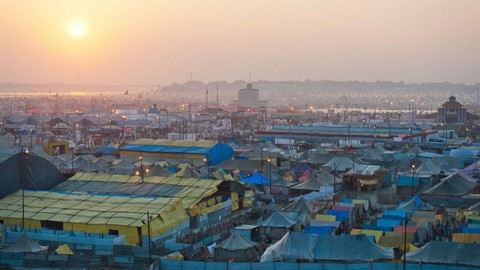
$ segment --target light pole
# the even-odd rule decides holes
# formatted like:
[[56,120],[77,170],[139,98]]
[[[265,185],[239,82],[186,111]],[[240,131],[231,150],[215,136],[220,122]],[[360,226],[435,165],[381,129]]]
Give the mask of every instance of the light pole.
[[210,179],[209,164],[209,162],[207,158],[204,158],[203,160],[206,165],[207,169],[207,179]]
[[23,178],[22,189],[22,231],[26,230],[25,229],[25,191],[27,184],[27,179],[28,167],[27,169],[28,163],[28,159],[29,151],[26,147],[23,152],[24,158]]
[[416,165],[414,164],[411,165],[412,171],[412,186],[411,197],[415,196],[414,195],[414,181],[415,175]]
[[122,136],[123,142],[127,141],[125,139],[126,129],[125,131],[126,125],[126,116],[124,115],[122,116],[123,122]]
[[141,182],[144,183],[144,173],[143,162],[143,158],[142,153],[139,158],[140,160],[140,170]]
[[270,195],[272,195],[272,165],[271,163],[272,161],[270,156],[268,160],[269,164],[269,181],[270,179],[269,185],[270,191]]
[[[149,266],[152,262],[151,249],[151,232],[150,225],[152,218],[152,217],[149,213],[149,211],[147,211],[147,226],[148,242],[148,246],[149,262]],[[146,224],[144,223],[146,222],[142,221],[143,224]]]
[[405,213],[404,232],[404,242],[403,259],[403,270],[406,270],[406,252],[407,236],[407,223],[408,225],[407,217],[407,213]]

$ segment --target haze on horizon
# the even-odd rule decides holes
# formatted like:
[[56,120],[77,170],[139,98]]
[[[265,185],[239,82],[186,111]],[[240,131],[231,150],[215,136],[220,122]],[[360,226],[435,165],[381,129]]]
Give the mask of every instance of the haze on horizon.
[[445,81],[470,84],[480,82],[480,1],[468,0],[383,1],[379,0],[358,1],[326,0],[288,1],[284,0],[268,1],[177,0],[173,1],[62,0],[26,1],[0,0],[0,82],[27,83],[149,84],[165,84],[188,81],[192,72],[194,80],[206,81],[248,79],[250,73],[252,80],[350,80],[371,81],[384,80],[414,82]]

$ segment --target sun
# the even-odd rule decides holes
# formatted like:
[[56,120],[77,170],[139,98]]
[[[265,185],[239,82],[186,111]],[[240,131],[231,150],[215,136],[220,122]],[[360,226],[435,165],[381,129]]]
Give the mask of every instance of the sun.
[[75,20],[77,21],[72,21],[68,24],[67,29],[69,35],[75,38],[79,38],[83,37],[86,33],[86,27],[84,22],[80,20]]

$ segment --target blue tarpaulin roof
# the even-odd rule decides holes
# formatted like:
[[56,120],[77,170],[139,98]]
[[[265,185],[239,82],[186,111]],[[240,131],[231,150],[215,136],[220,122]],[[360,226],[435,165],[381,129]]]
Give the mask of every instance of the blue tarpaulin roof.
[[267,178],[263,176],[257,172],[254,172],[251,176],[244,179],[242,181],[247,184],[259,184],[261,185],[270,183],[270,179]]
[[399,220],[381,219],[378,219],[377,222],[377,227],[392,227],[399,226],[401,223],[401,221]]
[[422,201],[418,196],[414,196],[414,197],[404,202],[401,202],[397,208],[397,211],[399,208],[402,209],[413,211],[418,211],[416,210],[425,211],[430,211],[434,209],[433,206],[430,205]]
[[[173,142],[168,140],[164,140],[159,143],[145,139],[140,139],[139,141],[126,145],[121,149],[125,151],[134,151],[154,153],[174,153],[197,154],[205,155],[209,162],[210,167],[216,165],[227,159],[231,158],[233,154],[233,148],[225,144],[216,142],[204,141],[208,143],[193,141],[177,141]],[[183,142],[183,144],[174,144],[177,142]]]
[[332,215],[336,216],[336,221],[342,221],[344,220],[350,216],[350,211],[342,210],[328,210],[327,213],[327,215]]
[[387,210],[384,212],[383,217],[384,219],[395,220],[401,220],[401,221],[405,220],[406,214],[407,211],[403,210],[405,209],[398,209],[396,210]]
[[305,226],[304,231],[304,233],[312,234],[325,235],[332,234],[334,231],[336,227],[330,226]]
[[105,146],[101,146],[103,147],[98,147],[96,151],[97,153],[104,154],[109,154],[113,152],[116,148],[115,147]]

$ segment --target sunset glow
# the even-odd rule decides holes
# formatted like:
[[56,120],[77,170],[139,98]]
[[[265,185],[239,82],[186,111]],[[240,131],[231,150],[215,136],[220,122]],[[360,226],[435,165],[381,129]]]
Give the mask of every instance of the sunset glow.
[[85,24],[81,21],[80,21],[76,20],[78,21],[73,21],[69,23],[68,28],[68,32],[71,36],[75,38],[79,38],[83,37],[86,33],[86,31]]
[[387,1],[306,0],[299,3],[295,1],[218,1],[214,0],[196,1],[150,1],[140,2],[108,0],[36,1],[4,1],[0,7],[0,63],[0,82],[44,82],[49,81],[76,82],[78,77],[84,83],[164,84],[189,80],[191,72],[193,80],[264,80],[387,80],[411,82],[442,81],[473,83],[478,81],[480,66],[480,37],[478,33],[480,1],[464,0]]

